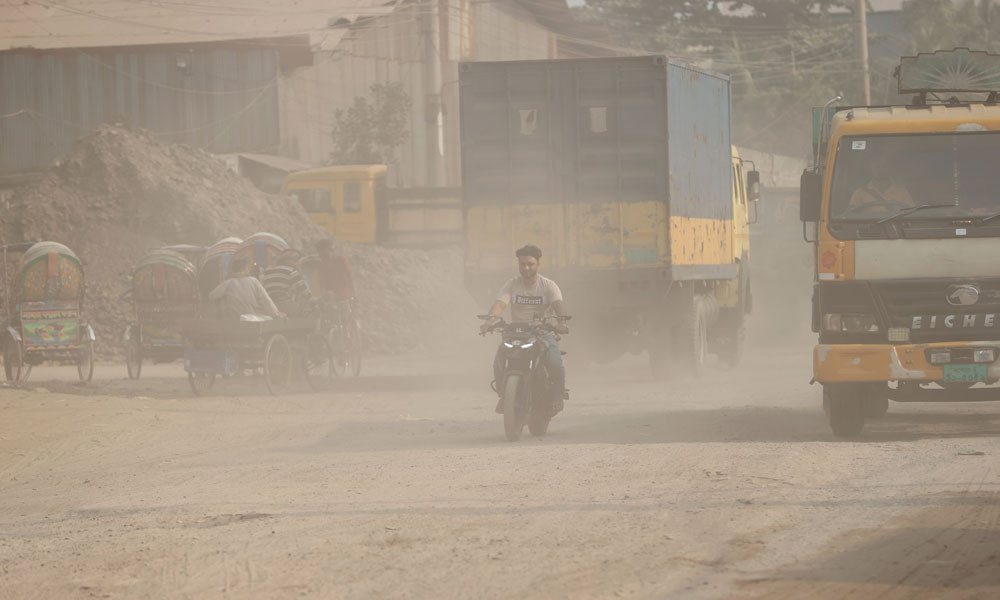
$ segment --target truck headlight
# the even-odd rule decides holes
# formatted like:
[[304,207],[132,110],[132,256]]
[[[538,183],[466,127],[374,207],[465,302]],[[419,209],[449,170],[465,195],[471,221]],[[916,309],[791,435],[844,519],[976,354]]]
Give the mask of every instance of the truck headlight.
[[878,332],[879,328],[873,315],[861,314],[827,313],[823,315],[823,326],[826,331],[853,333],[871,333]]
[[944,350],[942,351],[931,351],[929,355],[929,360],[932,365],[948,364],[952,362],[951,357],[951,350]]
[[990,363],[994,362],[996,355],[995,350],[991,348],[992,349],[983,349],[975,350],[973,355],[975,363]]

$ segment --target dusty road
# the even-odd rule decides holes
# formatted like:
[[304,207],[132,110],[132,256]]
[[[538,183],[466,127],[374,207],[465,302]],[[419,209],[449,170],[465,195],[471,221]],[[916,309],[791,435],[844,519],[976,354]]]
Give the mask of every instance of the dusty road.
[[269,397],[253,382],[229,385],[212,398],[192,398],[178,364],[146,368],[142,381],[123,380],[123,366],[102,366],[89,388],[73,384],[68,369],[36,369],[29,390],[0,389],[0,598],[695,598],[1000,598],[999,405],[894,405],[856,441],[834,441],[821,412],[818,387],[809,388],[809,347],[756,350],[740,368],[699,383],[683,377],[653,383],[639,357],[584,371],[569,360],[572,398],[545,438],[506,443],[486,385],[492,348],[484,342],[459,362],[405,357],[373,361],[366,377],[348,382],[335,393]]

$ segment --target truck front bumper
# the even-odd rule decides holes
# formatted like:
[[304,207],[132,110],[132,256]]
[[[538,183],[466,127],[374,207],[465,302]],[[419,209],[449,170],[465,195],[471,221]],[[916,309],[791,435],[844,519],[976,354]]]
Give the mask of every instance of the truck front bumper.
[[[820,383],[857,382],[914,381],[920,382],[941,381],[945,378],[943,366],[931,364],[928,359],[928,350],[948,349],[953,350],[973,348],[992,348],[997,350],[996,355],[1000,357],[1000,340],[995,341],[947,342],[924,344],[821,344],[814,347],[814,379]],[[1000,359],[986,364],[989,380],[1000,380]]]

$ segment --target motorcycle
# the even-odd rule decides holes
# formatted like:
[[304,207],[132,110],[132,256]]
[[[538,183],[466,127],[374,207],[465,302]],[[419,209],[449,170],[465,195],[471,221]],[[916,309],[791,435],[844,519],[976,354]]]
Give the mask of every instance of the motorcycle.
[[[557,340],[561,339],[556,332],[556,327],[542,319],[527,323],[523,322],[507,323],[501,318],[486,329],[485,333],[501,331],[500,359],[502,367],[499,379],[492,382],[491,387],[500,397],[503,410],[505,435],[508,441],[516,441],[520,439],[525,423],[533,436],[545,435],[550,421],[561,409],[566,396],[566,390],[554,390],[542,357],[547,348],[541,336],[547,333],[553,333]],[[569,316],[553,317],[560,322],[570,320]],[[491,315],[478,315],[481,320],[493,319]]]

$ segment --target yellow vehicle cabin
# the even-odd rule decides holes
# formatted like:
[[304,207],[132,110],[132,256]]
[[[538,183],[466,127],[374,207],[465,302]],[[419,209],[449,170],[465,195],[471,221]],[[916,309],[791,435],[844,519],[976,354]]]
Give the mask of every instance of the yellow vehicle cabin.
[[376,204],[376,188],[385,186],[386,165],[345,165],[324,167],[295,172],[288,175],[281,190],[281,194],[296,198],[313,220],[333,234],[337,239],[358,243],[371,243],[376,241],[379,217]]
[[462,220],[460,187],[421,187],[391,188],[386,185],[388,166],[375,164],[321,167],[292,173],[287,176],[282,189],[282,195],[294,197],[317,223],[324,227],[336,238],[347,242],[413,246],[433,246],[461,243]]
[[[1000,383],[1000,247],[1000,171],[997,167],[1000,141],[1000,56],[960,49],[904,58],[897,74],[900,94],[913,99],[911,104],[885,107],[852,106],[818,108],[814,128],[815,164],[802,175],[801,219],[815,225],[815,282],[813,292],[813,328],[819,339],[814,351],[814,379],[824,386],[824,402],[833,432],[839,436],[859,435],[867,417],[884,414],[890,401],[1000,400],[1000,389],[975,385]],[[939,80],[939,73],[955,73],[946,81]]]

